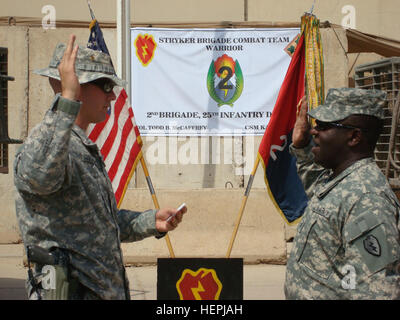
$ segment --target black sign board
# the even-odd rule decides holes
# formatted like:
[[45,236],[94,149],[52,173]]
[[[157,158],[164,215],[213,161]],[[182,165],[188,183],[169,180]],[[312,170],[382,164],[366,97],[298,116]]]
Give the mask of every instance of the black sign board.
[[157,270],[157,300],[243,300],[243,258],[159,258]]

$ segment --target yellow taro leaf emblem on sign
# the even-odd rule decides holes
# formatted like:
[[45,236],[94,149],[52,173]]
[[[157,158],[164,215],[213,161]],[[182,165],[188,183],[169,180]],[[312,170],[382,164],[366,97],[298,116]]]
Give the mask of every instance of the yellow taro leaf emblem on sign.
[[143,66],[147,66],[151,61],[153,59],[155,50],[157,46],[157,45],[152,35],[146,34],[145,35],[139,34],[136,38],[134,42],[134,45],[136,49],[136,55]]
[[218,300],[222,289],[222,284],[218,278],[215,270],[213,269],[200,268],[195,272],[189,269],[185,269],[176,284],[176,287],[180,297],[180,300]]

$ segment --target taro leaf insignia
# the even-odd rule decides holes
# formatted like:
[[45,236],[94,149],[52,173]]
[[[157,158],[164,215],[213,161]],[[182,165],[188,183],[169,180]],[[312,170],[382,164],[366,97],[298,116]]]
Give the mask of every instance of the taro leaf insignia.
[[381,254],[381,248],[379,242],[377,238],[371,235],[368,235],[363,241],[364,247],[366,251],[372,255],[379,257]]

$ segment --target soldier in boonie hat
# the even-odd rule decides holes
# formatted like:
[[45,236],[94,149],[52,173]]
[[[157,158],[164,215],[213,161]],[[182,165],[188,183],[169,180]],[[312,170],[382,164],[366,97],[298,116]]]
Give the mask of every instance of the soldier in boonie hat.
[[386,92],[379,90],[368,90],[356,88],[334,88],[329,90],[326,98],[325,103],[309,111],[308,115],[313,118],[320,121],[327,122],[339,121],[343,120],[351,115],[367,115],[376,117],[383,120],[384,114],[383,107],[386,101]]
[[[55,95],[52,103],[43,120],[34,128],[16,154],[14,165],[14,181],[16,188],[16,212],[28,259],[35,263],[35,270],[29,269],[27,291],[29,299],[130,299],[129,285],[126,275],[120,243],[137,241],[144,238],[153,236],[160,238],[177,227],[186,211],[186,207],[180,210],[168,208],[140,212],[118,209],[112,183],[107,173],[101,150],[90,138],[88,131],[89,125],[111,119],[115,113],[111,109],[111,116],[107,118],[112,102],[117,98],[113,89],[114,85],[122,85],[123,81],[116,76],[109,56],[101,52],[75,46],[75,35],[71,35],[67,46],[61,44],[57,45],[49,67],[35,72],[48,78]],[[44,288],[41,267],[49,264],[55,266],[51,274],[58,280],[54,284],[55,288]],[[125,169],[120,165],[118,172]]]
[[[117,86],[122,86],[127,82],[117,77],[109,55],[100,51],[96,51],[85,47],[79,46],[75,64],[75,72],[81,85],[101,78],[107,78],[113,81]],[[59,43],[56,47],[49,65],[47,68],[32,71],[36,74],[59,80],[61,80],[59,74],[58,67],[64,55],[66,47],[65,43]]]

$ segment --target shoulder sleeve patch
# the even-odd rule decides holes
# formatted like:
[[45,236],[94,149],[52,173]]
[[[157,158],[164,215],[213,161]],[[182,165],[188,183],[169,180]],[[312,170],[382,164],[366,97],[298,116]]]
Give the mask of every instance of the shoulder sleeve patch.
[[380,222],[378,218],[372,214],[365,213],[350,223],[345,226],[345,236],[349,246],[355,246],[359,252],[364,262],[372,274],[384,268],[391,263],[395,261],[396,258],[392,256],[387,239],[383,222]]

